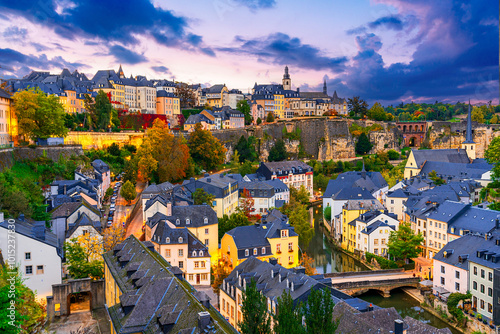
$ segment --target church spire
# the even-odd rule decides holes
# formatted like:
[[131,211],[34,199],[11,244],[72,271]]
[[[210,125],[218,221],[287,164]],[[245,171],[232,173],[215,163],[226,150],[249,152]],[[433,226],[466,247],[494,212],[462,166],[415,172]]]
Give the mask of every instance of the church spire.
[[122,65],[120,64],[119,68],[118,73],[117,73],[120,78],[124,78],[125,77],[124,73],[122,69]]
[[361,172],[361,176],[364,178],[366,178],[366,172],[364,160],[363,158],[363,163]]
[[283,79],[290,79],[290,76],[288,70],[288,66],[285,66],[285,70],[284,72]]
[[469,101],[468,112],[467,119],[466,138],[464,142],[465,144],[469,144],[474,143],[473,139],[472,138],[472,133],[471,114],[471,110],[470,99]]
[[323,92],[326,96],[327,94],[327,88],[326,79],[324,79]]

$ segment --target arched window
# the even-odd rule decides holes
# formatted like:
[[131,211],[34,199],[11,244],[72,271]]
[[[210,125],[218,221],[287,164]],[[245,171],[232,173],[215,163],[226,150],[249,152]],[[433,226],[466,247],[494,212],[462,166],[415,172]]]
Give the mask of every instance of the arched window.
[[189,225],[190,223],[190,219],[188,218],[186,218],[186,225]]
[[203,256],[203,250],[200,250],[199,252],[199,256]]
[[247,249],[245,249],[245,256],[249,256],[249,250]]
[[196,251],[193,251],[192,254],[193,257],[197,256],[196,255]]
[[176,225],[180,225],[180,219],[176,219]]
[[180,242],[178,243],[183,243],[183,238],[181,237],[179,237],[178,241]]
[[253,255],[257,255],[257,251],[258,252],[256,247],[255,249],[254,247],[253,251]]
[[170,239],[168,236],[166,239],[166,243],[170,243]]
[[263,256],[266,252],[266,251],[265,247],[262,247],[262,254]]
[[204,219],[204,224],[208,224],[208,219],[206,216]]

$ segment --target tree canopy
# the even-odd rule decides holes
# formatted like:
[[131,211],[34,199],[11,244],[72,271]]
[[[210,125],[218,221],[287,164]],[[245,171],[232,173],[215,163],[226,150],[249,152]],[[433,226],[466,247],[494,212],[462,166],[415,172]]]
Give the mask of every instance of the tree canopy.
[[241,308],[242,314],[242,321],[238,324],[241,334],[272,334],[271,325],[271,317],[268,316],[267,311],[267,298],[257,290],[256,283],[253,277],[251,281],[247,286],[242,295],[242,304]]
[[362,117],[366,116],[366,115],[368,111],[368,103],[362,99],[358,96],[354,96],[353,98],[348,98],[348,107],[350,111],[350,116]]
[[134,184],[131,181],[127,180],[123,185],[120,190],[120,195],[128,202],[134,200],[137,195],[136,189]]
[[207,193],[204,189],[200,188],[199,188],[193,193],[193,197],[194,205],[201,205],[205,203],[211,207],[213,207],[213,201],[215,200],[215,196],[212,194]]
[[243,99],[239,101],[238,100],[236,107],[236,109],[243,113],[245,118],[245,125],[250,125],[252,122],[251,110],[247,100]]
[[238,141],[238,142],[235,147],[235,150],[237,150],[239,154],[239,162],[252,161],[256,161],[258,158],[258,154],[256,150],[256,139],[254,136],[250,136],[248,139],[244,136],[242,135]]
[[212,134],[209,130],[203,130],[201,124],[199,123],[195,125],[195,130],[190,135],[188,141],[189,151],[195,163],[201,166],[207,170],[215,169],[216,167],[224,162],[226,149],[222,143],[216,138]]
[[13,100],[13,109],[18,121],[19,134],[33,140],[38,138],[45,139],[51,137],[65,137],[68,131],[65,125],[65,113],[63,105],[60,102],[58,97],[54,95],[48,95],[42,91],[37,87],[17,92],[12,96]]
[[96,260],[94,255],[95,255],[94,247],[88,248],[81,244],[80,243],[81,239],[74,238],[69,242],[65,242],[65,255],[68,266],[68,271],[72,278],[77,279],[90,277],[96,279],[100,279],[104,277],[104,268],[102,260]]
[[137,152],[139,177],[143,180],[157,180],[160,182],[171,181],[175,181],[185,177],[189,168],[189,149],[183,136],[174,136],[170,131],[167,124],[160,119],[156,119],[150,129],[148,129],[142,143]]
[[241,226],[246,226],[250,224],[250,222],[243,212],[237,211],[229,216],[225,214],[222,218],[219,219],[218,230],[219,242],[220,242],[225,233],[231,230],[236,227]]
[[85,109],[88,115],[87,119],[90,129],[99,130],[106,130],[110,128],[120,127],[120,119],[119,121],[117,110],[113,108],[113,107],[107,94],[104,91],[100,90],[94,100],[87,94],[85,97]]
[[355,147],[356,153],[363,155],[368,153],[371,149],[373,145],[370,141],[367,135],[363,132],[359,137]]
[[279,161],[286,160],[288,155],[285,145],[283,140],[280,139],[276,141],[274,146],[270,149],[268,159],[270,161]]
[[408,259],[416,258],[422,252],[420,247],[425,238],[420,234],[415,234],[411,227],[409,223],[400,223],[398,231],[392,231],[389,237],[388,244],[388,253],[396,258],[400,260],[400,264],[404,263]]

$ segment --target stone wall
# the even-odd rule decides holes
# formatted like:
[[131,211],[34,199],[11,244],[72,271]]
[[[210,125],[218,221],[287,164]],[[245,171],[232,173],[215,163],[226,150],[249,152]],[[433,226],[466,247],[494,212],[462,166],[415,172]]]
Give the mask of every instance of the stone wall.
[[77,144],[82,145],[83,149],[100,148],[104,148],[109,146],[113,143],[116,143],[120,145],[127,144],[132,144],[139,147],[141,143],[144,136],[144,132],[135,132],[131,131],[121,132],[81,132],[71,131],[65,139],[65,143],[70,144]]
[[24,147],[19,147],[4,149],[0,149],[0,171],[2,171],[6,168],[11,168],[15,161],[29,160],[33,160],[44,155],[45,154],[46,156],[54,161],[58,161],[60,157],[69,158],[73,155],[77,156],[79,155],[83,155],[83,150],[81,145],[65,145],[63,146],[37,146],[36,148]]

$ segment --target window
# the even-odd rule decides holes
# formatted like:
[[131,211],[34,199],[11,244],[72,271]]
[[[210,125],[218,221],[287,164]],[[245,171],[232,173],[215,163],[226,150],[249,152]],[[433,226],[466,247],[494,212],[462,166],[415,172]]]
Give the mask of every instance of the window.
[[179,237],[178,240],[179,243],[183,243],[183,238],[181,237]]
[[204,224],[208,224],[208,219],[206,216],[204,219]]
[[441,273],[445,273],[445,267],[443,266],[441,266]]
[[378,239],[374,239],[374,245],[378,245]]
[[445,283],[445,278],[443,277],[442,276],[440,282],[441,280],[441,285],[444,285]]
[[477,282],[475,281],[473,281],[473,289],[476,290],[477,290]]
[[196,251],[193,251],[192,254],[193,257],[197,256],[196,255]]
[[180,225],[180,219],[176,219],[176,225]]
[[379,252],[378,248],[375,248],[374,250],[374,254],[377,255],[378,255],[378,250]]
[[205,268],[205,261],[201,261],[200,264],[201,268]]
[[178,255],[179,257],[183,257],[183,249],[179,249],[178,251]]
[[492,304],[490,303],[488,303],[488,312],[492,313]]
[[458,280],[460,277],[460,272],[458,271],[455,272],[455,276]]
[[473,269],[473,274],[476,275],[477,275],[477,268],[475,265]]
[[288,230],[281,230],[281,236],[282,238],[286,238],[288,235]]
[[277,246],[276,250],[277,254],[280,254],[281,252],[281,245],[279,244],[277,244]]
[[263,256],[266,252],[266,251],[265,247],[262,247],[261,252]]
[[193,274],[189,274],[189,280],[192,281],[193,281],[194,275]]
[[29,265],[25,267],[25,273],[26,275],[30,275],[33,274],[33,269],[32,265]]
[[188,217],[186,220],[186,225],[189,225],[190,224],[190,220]]
[[199,268],[199,261],[195,261],[194,263],[194,267],[197,268]]
[[205,230],[205,234],[208,235],[209,234],[209,230],[207,227]]
[[25,255],[25,260],[31,260],[31,253],[30,252],[26,252]]
[[459,283],[455,283],[455,289],[456,291],[460,291],[460,284]]
[[493,291],[491,287],[488,287],[488,296],[492,297],[493,293]]
[[253,251],[253,255],[257,255],[257,248],[254,248]]
[[481,299],[480,301],[480,305],[481,309],[484,309],[485,308],[485,304],[484,300]]
[[170,249],[166,249],[165,252],[165,257],[168,258],[171,256],[171,250]]
[[481,269],[481,278],[485,278],[485,273],[484,269]]
[[482,283],[480,286],[480,291],[481,293],[485,293],[485,287]]
[[209,239],[205,239],[204,242],[205,246],[208,246],[209,244]]
[[381,239],[381,244],[384,245],[385,245],[385,241],[387,241],[385,239]]
[[208,278],[208,274],[201,274],[201,280],[207,280]]
[[183,261],[179,261],[179,268],[182,269],[183,267]]
[[293,243],[289,243],[288,246],[288,250],[289,252],[293,252]]
[[488,279],[489,281],[493,281],[493,274],[494,273],[490,272],[488,274]]
[[249,256],[249,250],[247,249],[245,249],[245,256]]

